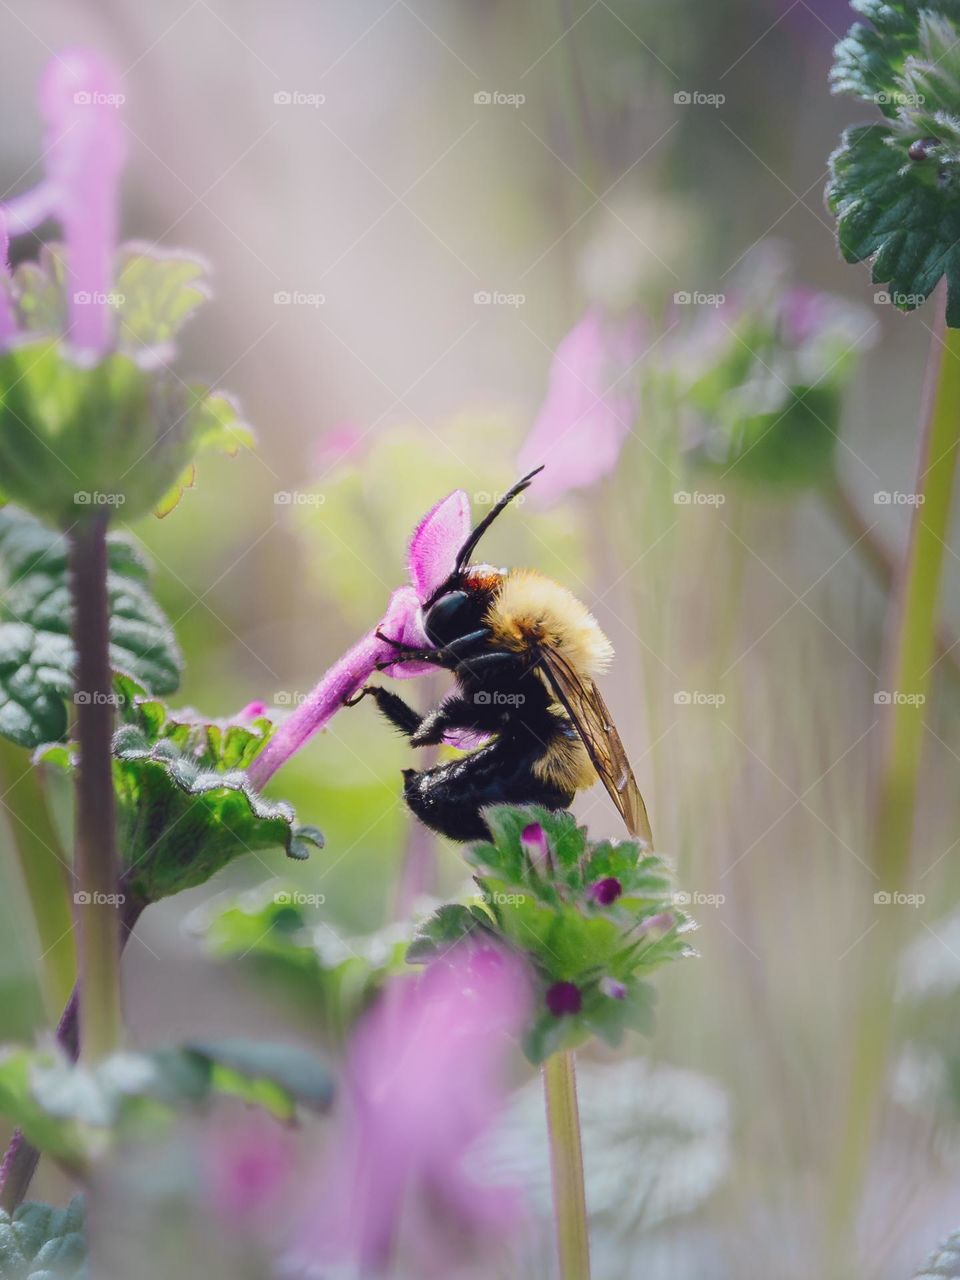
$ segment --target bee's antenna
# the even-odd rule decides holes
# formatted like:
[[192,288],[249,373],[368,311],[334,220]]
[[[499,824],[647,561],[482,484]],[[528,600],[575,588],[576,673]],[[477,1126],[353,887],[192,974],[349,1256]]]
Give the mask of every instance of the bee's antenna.
[[459,573],[466,564],[485,532],[510,503],[516,497],[530,486],[534,477],[544,469],[545,463],[529,473],[516,483],[496,504],[472,531],[467,540],[460,549],[457,556],[454,573]]

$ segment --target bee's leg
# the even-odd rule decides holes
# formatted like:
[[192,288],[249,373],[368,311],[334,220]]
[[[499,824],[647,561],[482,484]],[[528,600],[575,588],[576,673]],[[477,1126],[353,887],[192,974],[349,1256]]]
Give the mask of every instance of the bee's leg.
[[473,648],[484,644],[490,636],[489,628],[480,628],[439,648],[427,648],[423,649],[409,648],[377,631],[378,638],[394,646],[396,654],[388,660],[377,664],[377,670],[383,670],[402,662],[415,661],[425,661],[441,667],[453,667]]
[[460,696],[450,696],[423,717],[417,731],[411,735],[411,745],[416,746],[440,745],[448,729],[477,729],[475,708],[470,702]]
[[364,695],[373,697],[380,712],[406,736],[411,737],[420,729],[423,719],[419,713],[395,693],[376,685],[368,685],[346,705],[355,705]]

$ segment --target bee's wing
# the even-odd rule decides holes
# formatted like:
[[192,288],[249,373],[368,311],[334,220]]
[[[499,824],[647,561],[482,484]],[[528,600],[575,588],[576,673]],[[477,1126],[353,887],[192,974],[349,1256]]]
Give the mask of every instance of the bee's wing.
[[568,713],[581,738],[598,774],[624,820],[629,832],[653,846],[652,833],[645,805],[622,742],[608,709],[592,679],[579,676],[565,660],[553,650],[540,648],[539,659],[544,673],[559,702]]

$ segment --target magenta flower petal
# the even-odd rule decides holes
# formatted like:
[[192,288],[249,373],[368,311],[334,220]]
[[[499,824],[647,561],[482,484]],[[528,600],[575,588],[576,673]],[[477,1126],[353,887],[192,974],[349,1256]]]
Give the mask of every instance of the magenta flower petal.
[[438,503],[426,514],[414,532],[409,545],[408,566],[411,582],[420,600],[425,601],[440,587],[454,569],[457,553],[471,532],[471,519],[469,499],[464,491],[457,490]]
[[[387,612],[377,629],[384,635],[412,648],[432,648],[423,628],[420,600],[415,590],[409,586],[404,586],[394,592],[389,603]],[[395,664],[385,670],[393,678],[410,678],[436,670],[430,663],[415,661]],[[393,647],[385,646],[385,657],[389,657]]]
[[620,879],[610,876],[595,882],[590,888],[590,893],[596,903],[602,906],[609,906],[619,898],[623,891]]
[[611,321],[592,308],[562,340],[551,363],[547,396],[519,455],[518,466],[523,473],[545,462],[547,466],[531,494],[535,502],[553,502],[570,490],[592,485],[615,469],[623,444],[633,427],[637,409],[628,374],[642,352],[643,331],[637,320]]
[[582,995],[579,987],[574,983],[567,981],[561,980],[553,983],[546,991],[545,998],[548,1009],[556,1017],[575,1015],[580,1012],[582,1005]]
[[493,948],[461,947],[430,966],[420,978],[393,978],[353,1036],[345,1078],[348,1110],[315,1195],[316,1207],[304,1227],[298,1252],[310,1259],[358,1264],[364,1274],[385,1269],[397,1247],[417,1255],[410,1275],[449,1275],[439,1254],[448,1246],[451,1227],[478,1242],[491,1231],[497,1236],[515,1213],[516,1195],[482,1186],[468,1172],[463,1158],[494,1121],[505,1097],[505,1059],[530,1007],[530,988],[521,961]]
[[524,827],[521,833],[521,847],[530,860],[532,866],[538,870],[552,873],[552,864],[549,840],[542,826],[535,822]]

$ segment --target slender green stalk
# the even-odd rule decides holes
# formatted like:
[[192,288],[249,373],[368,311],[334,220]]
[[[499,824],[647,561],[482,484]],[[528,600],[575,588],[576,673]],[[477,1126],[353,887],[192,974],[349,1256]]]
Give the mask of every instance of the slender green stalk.
[[70,559],[74,641],[77,654],[77,705],[76,732],[80,756],[77,785],[74,871],[80,989],[80,1038],[82,1057],[93,1062],[113,1050],[121,1039],[121,1016],[119,973],[120,940],[119,879],[111,753],[113,722],[112,682],[109,655],[109,606],[107,588],[107,515],[97,512],[76,525],[70,534]]
[[574,1056],[572,1052],[552,1054],[543,1065],[543,1073],[550,1152],[554,1207],[560,1267],[560,1280],[589,1280],[590,1264],[582,1153],[576,1089]]
[[[889,619],[884,669],[884,690],[891,698],[881,706],[880,750],[871,833],[871,849],[877,888],[891,894],[904,887],[909,865],[924,735],[925,705],[934,664],[938,595],[960,445],[960,331],[946,328],[942,321],[931,342],[916,495],[906,557],[895,584]],[[830,1245],[836,1274],[843,1275],[865,1174],[871,1131],[885,1076],[893,1032],[893,989],[902,933],[901,914],[893,910],[866,940],[865,993],[858,1015],[847,1108],[830,1205]]]
[[40,948],[40,980],[46,1011],[52,1022],[57,1016],[70,995],[75,979],[75,955],[68,895],[70,870],[65,860],[49,810],[41,779],[25,751],[0,736],[0,806],[9,820],[8,826],[21,877],[31,908]]

